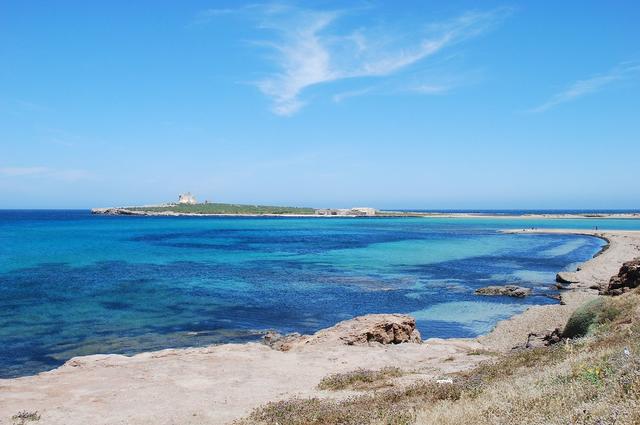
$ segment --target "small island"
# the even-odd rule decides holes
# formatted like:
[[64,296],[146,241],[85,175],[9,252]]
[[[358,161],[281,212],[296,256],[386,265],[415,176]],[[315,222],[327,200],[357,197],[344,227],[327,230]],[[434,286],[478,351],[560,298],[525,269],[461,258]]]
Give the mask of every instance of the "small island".
[[206,202],[198,203],[195,197],[189,192],[178,195],[178,202],[154,205],[98,208],[91,209],[92,214],[134,216],[260,216],[318,217],[361,217],[384,216],[400,216],[417,215],[412,213],[396,212],[383,212],[371,207],[333,208],[325,208],[321,209],[306,207],[298,207],[240,204]]
[[465,218],[503,218],[550,219],[640,219],[640,213],[634,212],[606,212],[600,213],[582,212],[566,213],[530,212],[526,213],[496,212],[491,213],[466,211],[454,212],[447,211],[381,210],[370,207],[336,208],[319,208],[242,204],[210,202],[198,202],[195,196],[188,192],[178,195],[178,201],[151,205],[97,208],[90,209],[92,214],[101,215],[134,216],[234,216],[265,217],[400,217]]

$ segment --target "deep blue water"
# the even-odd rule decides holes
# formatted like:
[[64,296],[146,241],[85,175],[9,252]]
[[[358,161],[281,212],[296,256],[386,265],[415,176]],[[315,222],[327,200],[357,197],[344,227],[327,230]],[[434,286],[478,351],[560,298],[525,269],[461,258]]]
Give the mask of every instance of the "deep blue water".
[[[195,346],[222,342],[256,340],[265,329],[309,333],[356,315],[381,312],[413,313],[424,337],[466,337],[488,332],[497,321],[524,310],[527,305],[550,303],[555,272],[573,268],[599,251],[604,242],[593,237],[561,235],[508,235],[496,231],[505,228],[549,227],[640,229],[639,220],[558,220],[402,218],[296,218],[124,217],[92,216],[86,211],[13,211],[0,211],[0,377],[20,376],[54,368],[73,356],[98,353],[131,353],[173,347]],[[534,288],[534,296],[523,299],[477,297],[472,292],[480,286],[513,283]]]

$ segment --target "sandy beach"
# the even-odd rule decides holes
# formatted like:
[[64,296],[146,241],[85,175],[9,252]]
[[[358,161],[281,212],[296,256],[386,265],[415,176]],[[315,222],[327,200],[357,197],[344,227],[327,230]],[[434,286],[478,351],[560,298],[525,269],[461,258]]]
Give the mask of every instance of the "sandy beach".
[[11,423],[10,417],[22,410],[37,411],[43,416],[39,423],[75,425],[91,423],[110,424],[221,424],[245,416],[254,408],[269,401],[285,399],[295,396],[348,397],[348,392],[326,392],[315,389],[320,380],[328,374],[350,371],[358,368],[377,369],[389,366],[397,367],[412,373],[400,378],[406,380],[445,378],[452,373],[471,368],[490,357],[483,355],[473,355],[481,350],[506,351],[525,341],[529,333],[563,326],[570,315],[581,303],[598,296],[598,288],[617,272],[623,262],[640,256],[640,231],[540,230],[518,230],[514,232],[527,234],[540,233],[584,234],[607,239],[608,247],[599,255],[581,265],[578,271],[568,276],[572,282],[561,291],[563,305],[534,306],[519,315],[499,323],[490,334],[474,339],[430,339],[418,344],[352,346],[339,344],[330,339],[318,344],[301,344],[284,353],[259,343],[231,344],[189,349],[173,349],[144,353],[130,357],[118,355],[97,355],[73,358],[60,368],[33,376],[0,380],[0,423]]

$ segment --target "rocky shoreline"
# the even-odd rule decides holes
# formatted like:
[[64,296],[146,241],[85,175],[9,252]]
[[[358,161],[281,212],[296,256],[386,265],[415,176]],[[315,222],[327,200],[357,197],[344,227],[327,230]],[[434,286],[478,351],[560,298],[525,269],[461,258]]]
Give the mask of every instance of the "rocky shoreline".
[[346,397],[349,393],[331,394],[316,388],[319,381],[328,374],[347,372],[358,368],[377,369],[393,367],[412,372],[406,379],[445,379],[452,374],[475,367],[480,362],[490,358],[489,352],[507,352],[514,348],[544,345],[559,340],[559,332],[573,312],[586,301],[597,298],[602,290],[609,287],[612,276],[618,276],[621,285],[626,276],[638,272],[636,267],[619,275],[622,264],[640,256],[640,231],[603,231],[549,230],[520,230],[513,233],[545,233],[584,234],[604,238],[609,242],[608,249],[583,264],[572,275],[561,294],[562,304],[531,307],[523,313],[501,322],[489,334],[473,339],[429,339],[421,343],[412,318],[402,315],[369,315],[349,320],[307,336],[269,336],[265,343],[230,344],[190,349],[173,349],[144,353],[129,357],[120,355],[96,355],[73,358],[59,368],[38,375],[0,381],[0,424],[22,410],[38,411],[46,424],[77,425],[94,422],[97,416],[102,424],[183,424],[226,423],[245,415],[258,405],[292,397]]
[[507,231],[510,233],[527,234],[567,234],[586,235],[601,238],[608,244],[591,259],[580,265],[575,272],[559,272],[556,280],[563,280],[568,283],[561,283],[560,303],[555,305],[533,306],[522,313],[500,322],[496,326],[489,334],[479,337],[478,341],[499,351],[506,351],[522,343],[523,337],[533,333],[542,334],[552,332],[557,328],[561,329],[575,310],[581,305],[600,296],[602,289],[607,287],[612,276],[617,275],[623,264],[640,256],[640,231],[605,231],[561,229],[527,229]]

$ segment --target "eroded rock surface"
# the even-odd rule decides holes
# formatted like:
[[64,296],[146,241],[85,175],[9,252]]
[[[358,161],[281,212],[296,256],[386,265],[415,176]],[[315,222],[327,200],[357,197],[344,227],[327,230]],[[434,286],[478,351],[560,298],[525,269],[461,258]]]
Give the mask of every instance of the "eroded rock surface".
[[372,343],[388,344],[417,343],[421,342],[420,334],[416,327],[415,319],[410,316],[398,314],[370,314],[341,322],[332,327],[321,330],[312,335],[305,335],[301,336],[294,334],[283,336],[276,333],[269,333],[263,338],[266,344],[279,351],[289,351],[293,349],[320,344],[333,346],[338,345],[364,345]]
[[640,286],[640,258],[635,258],[637,259],[623,263],[617,275],[612,277],[606,286],[601,292],[602,294],[611,295],[619,295],[632,289]]

